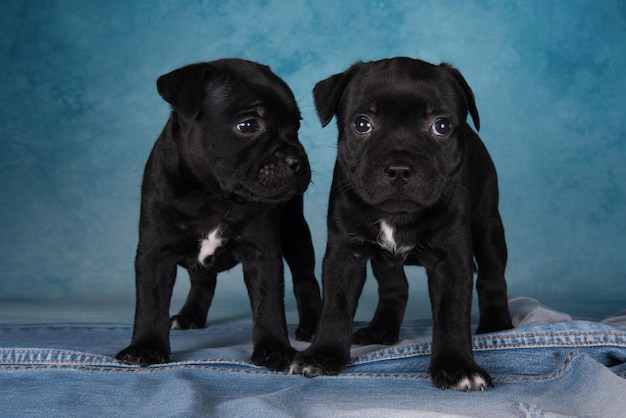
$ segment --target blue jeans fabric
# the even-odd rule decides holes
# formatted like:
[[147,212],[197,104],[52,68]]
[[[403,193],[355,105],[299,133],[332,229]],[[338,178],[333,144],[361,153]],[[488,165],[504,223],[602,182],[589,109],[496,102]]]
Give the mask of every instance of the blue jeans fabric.
[[[98,324],[0,325],[0,416],[320,416],[450,416],[503,417],[507,416],[546,417],[576,416],[621,417],[626,415],[626,326],[626,315],[611,319],[611,324],[570,319],[523,298],[517,305],[512,301],[511,306],[518,328],[506,332],[475,336],[473,342],[475,359],[494,376],[494,387],[484,392],[441,391],[431,384],[427,371],[430,358],[430,320],[404,322],[400,343],[392,346],[353,347],[351,364],[338,376],[309,379],[282,371],[273,373],[251,364],[251,328],[249,324],[218,325],[199,330],[172,331],[172,363],[142,368],[120,364],[114,358],[115,353],[128,343],[132,329],[129,325]],[[291,340],[296,349],[304,349],[308,344]],[[543,317],[547,322],[565,318],[565,322],[539,323]],[[536,325],[524,324],[529,317]]]

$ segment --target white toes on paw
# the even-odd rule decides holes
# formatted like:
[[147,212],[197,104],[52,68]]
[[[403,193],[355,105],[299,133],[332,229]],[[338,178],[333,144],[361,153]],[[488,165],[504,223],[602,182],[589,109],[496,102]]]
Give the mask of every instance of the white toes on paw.
[[310,365],[306,365],[302,366],[303,365],[291,364],[289,371],[290,374],[297,374],[302,375],[306,377],[315,377],[319,376],[323,374],[319,368],[315,366]]
[[303,367],[296,363],[292,363],[290,366],[289,370],[289,374],[295,375],[298,374],[303,374],[304,372]]
[[473,374],[468,377],[464,377],[458,381],[456,385],[451,388],[456,390],[463,391],[478,390],[483,391],[487,388],[487,383],[484,378],[477,374]]

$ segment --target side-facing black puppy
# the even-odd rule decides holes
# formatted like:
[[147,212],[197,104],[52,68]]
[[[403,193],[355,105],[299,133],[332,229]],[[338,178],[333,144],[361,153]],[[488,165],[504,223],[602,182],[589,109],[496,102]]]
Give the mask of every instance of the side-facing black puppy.
[[[118,359],[128,364],[146,365],[170,361],[169,328],[187,329],[204,326],[215,288],[217,273],[241,263],[253,313],[253,363],[275,370],[288,365],[295,352],[288,340],[284,308],[283,255],[291,270],[300,317],[297,339],[310,340],[314,334],[321,309],[319,287],[314,276],[314,253],[309,229],[303,215],[303,193],[308,186],[311,175],[307,156],[298,139],[300,113],[290,88],[266,66],[238,59],[225,59],[211,62],[189,65],[162,76],[157,81],[158,92],[172,107],[171,116],[154,146],[146,165],[143,178],[138,248],[135,261],[136,281],[136,312],[131,344],[117,355]],[[189,271],[191,288],[183,309],[169,321],[169,307],[178,264]]]
[[[498,209],[498,188],[495,168],[482,141],[465,122],[468,111],[479,129],[479,118],[472,91],[458,70],[444,63],[438,66],[408,58],[395,58],[375,62],[357,63],[346,71],[319,82],[314,89],[315,106],[324,127],[336,114],[339,132],[338,151],[331,190],[328,217],[328,242],[323,264],[323,308],[316,340],[306,351],[297,354],[291,366],[291,372],[312,376],[338,373],[349,360],[351,342],[362,344],[378,343],[391,344],[397,340],[408,296],[408,286],[402,265],[423,265],[427,271],[433,319],[433,336],[430,374],[436,387],[464,390],[483,389],[492,383],[489,374],[475,363],[472,352],[470,322],[474,260],[478,263],[478,289],[480,313],[479,333],[511,328],[504,274],[507,252],[503,228]],[[352,335],[352,321],[366,276],[366,264],[369,259],[379,287],[379,303],[371,324]]]

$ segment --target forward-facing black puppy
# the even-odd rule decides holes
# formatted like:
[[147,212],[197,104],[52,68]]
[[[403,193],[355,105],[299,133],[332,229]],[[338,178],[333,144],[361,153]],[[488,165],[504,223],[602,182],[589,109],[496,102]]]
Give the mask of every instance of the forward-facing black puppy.
[[[346,71],[319,82],[313,89],[316,107],[324,127],[336,114],[339,132],[338,153],[331,190],[328,217],[328,244],[323,263],[323,308],[316,340],[306,351],[297,354],[291,366],[291,372],[312,376],[337,373],[349,360],[350,344],[393,343],[397,340],[409,289],[402,265],[423,265],[427,271],[433,319],[433,336],[430,374],[436,387],[464,390],[483,389],[492,383],[489,374],[475,363],[472,352],[470,322],[474,260],[478,263],[478,289],[480,313],[479,333],[511,328],[504,274],[507,252],[498,206],[498,188],[495,168],[481,140],[465,122],[468,111],[479,129],[479,118],[472,91],[458,70],[446,64],[436,65],[407,58],[396,58],[374,62],[357,63]],[[352,335],[352,323],[366,275],[366,264],[369,259],[379,287],[379,303],[371,324]]]
[[[300,113],[290,88],[266,66],[238,59],[226,59],[190,65],[161,76],[157,82],[158,93],[173,107],[170,118],[154,146],[146,165],[143,179],[138,248],[135,261],[137,300],[132,344],[117,355],[118,360],[131,364],[146,365],[170,361],[169,328],[185,329],[203,327],[215,289],[217,273],[241,263],[253,313],[253,363],[275,370],[287,365],[295,352],[288,340],[284,310],[283,255],[291,269],[300,317],[297,339],[310,340],[314,334],[321,307],[319,287],[314,276],[314,256],[309,228],[303,216],[303,194],[310,181],[310,169],[306,154],[298,139]],[[169,307],[178,264],[185,267],[190,274],[191,288],[183,309],[169,321]]]

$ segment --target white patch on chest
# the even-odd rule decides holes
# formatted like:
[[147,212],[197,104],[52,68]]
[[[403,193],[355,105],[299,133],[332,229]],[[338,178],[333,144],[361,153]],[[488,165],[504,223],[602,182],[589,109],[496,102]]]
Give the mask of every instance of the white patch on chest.
[[406,246],[398,245],[395,235],[396,233],[395,227],[391,225],[385,220],[380,220],[380,231],[378,239],[378,245],[382,248],[394,254],[403,256],[407,253],[412,250],[413,246]]
[[386,221],[381,221],[380,224],[379,245],[383,248],[394,253],[397,246],[394,236],[395,232],[395,228],[387,223]]
[[209,233],[206,238],[201,240],[199,253],[198,258],[200,264],[204,265],[207,257],[212,256],[219,247],[223,245],[223,239],[220,234],[220,230],[218,226]]

